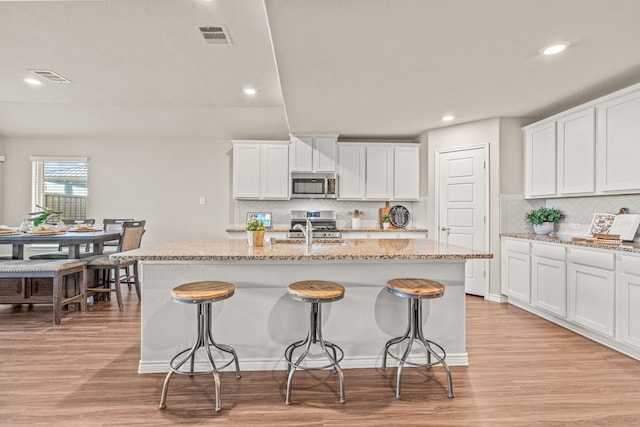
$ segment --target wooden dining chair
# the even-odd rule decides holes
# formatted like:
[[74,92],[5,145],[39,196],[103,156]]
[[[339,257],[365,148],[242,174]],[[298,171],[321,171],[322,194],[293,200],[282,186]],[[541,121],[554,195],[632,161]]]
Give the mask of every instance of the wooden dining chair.
[[[103,221],[103,231],[117,231],[122,232],[122,223],[126,222],[136,221],[132,218],[104,218]],[[104,243],[104,248],[111,247],[117,247],[119,243],[117,239],[112,241],[108,241]]]
[[[95,223],[95,219],[67,219],[63,218],[62,221],[67,227],[67,229],[77,226],[78,224],[89,225],[94,225]],[[85,252],[90,252],[91,246],[90,244],[87,244],[85,248]],[[67,246],[65,245],[59,245],[58,251],[61,251],[63,247]]]
[[[100,255],[86,259],[86,266],[88,271],[94,271],[93,283],[87,287],[85,294],[89,296],[96,293],[116,293],[119,310],[123,309],[121,286],[125,284],[129,285],[133,284],[135,288],[139,301],[140,299],[140,285],[137,261],[131,260],[111,260],[108,255]],[[117,248],[117,252],[123,252],[139,248],[143,234],[146,221],[127,221],[122,223],[122,233]]]

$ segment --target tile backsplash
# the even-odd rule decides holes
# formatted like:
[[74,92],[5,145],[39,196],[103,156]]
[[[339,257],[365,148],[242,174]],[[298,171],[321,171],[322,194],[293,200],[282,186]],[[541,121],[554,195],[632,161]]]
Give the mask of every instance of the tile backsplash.
[[[524,216],[529,210],[544,206],[552,206],[558,208],[564,213],[565,217],[558,225],[556,230],[557,234],[572,235],[587,235],[594,213],[608,213],[617,214],[621,207],[626,207],[629,214],[640,214],[640,195],[625,195],[586,197],[556,198],[550,199],[535,199],[525,200],[522,195],[501,195],[500,220],[500,232],[505,233],[515,233],[532,232],[532,226],[525,221]],[[636,234],[635,242],[640,240],[640,235]]]
[[[260,201],[238,200],[234,201],[234,226],[241,226],[245,224],[247,212],[272,212],[272,225],[289,227],[290,223],[290,211],[295,210],[336,210],[337,227],[350,227],[351,219],[349,213],[357,209],[364,212],[362,223],[362,227],[378,227],[378,210],[386,205],[383,201],[340,201],[328,199],[293,199],[280,201]],[[411,217],[408,227],[426,227],[426,213],[427,209],[426,198],[419,201],[390,202],[390,206],[401,205],[408,209]]]

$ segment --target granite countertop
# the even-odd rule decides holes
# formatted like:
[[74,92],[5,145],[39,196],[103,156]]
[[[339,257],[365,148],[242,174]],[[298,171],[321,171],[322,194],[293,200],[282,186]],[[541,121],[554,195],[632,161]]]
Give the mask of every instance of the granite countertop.
[[[408,227],[404,228],[395,228],[386,230],[376,227],[363,227],[355,229],[348,227],[337,227],[338,231],[343,232],[420,232],[425,233],[429,231],[425,228],[412,228]],[[265,231],[270,232],[288,232],[291,228],[287,226],[275,226]],[[246,229],[242,226],[231,226],[224,230],[227,232],[242,232]]]
[[533,233],[502,233],[501,236],[506,237],[516,238],[542,242],[568,244],[569,245],[605,249],[628,252],[640,253],[640,244],[632,242],[625,242],[619,245],[603,244],[595,242],[577,241],[571,241],[574,236],[553,234],[547,235],[537,235]]
[[435,241],[424,239],[365,239],[343,240],[318,240],[312,247],[308,247],[298,240],[275,240],[263,247],[249,247],[246,239],[221,239],[219,240],[202,240],[173,242],[111,255],[115,259],[142,260],[196,261],[205,260],[233,260],[237,261],[252,260],[386,260],[473,259],[493,258],[492,254],[452,245],[441,244]]

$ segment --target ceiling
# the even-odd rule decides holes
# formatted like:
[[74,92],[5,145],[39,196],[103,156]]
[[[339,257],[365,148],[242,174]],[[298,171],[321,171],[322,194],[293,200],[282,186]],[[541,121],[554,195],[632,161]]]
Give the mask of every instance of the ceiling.
[[[442,114],[455,114],[454,124],[496,117],[544,117],[640,81],[640,55],[636,46],[640,38],[640,0],[301,0],[214,0],[0,1],[0,135],[7,137],[46,137],[208,139],[213,140],[286,138],[289,132],[329,132],[355,138],[413,138],[426,130],[443,126]],[[23,82],[30,69],[50,69],[72,81],[69,85],[47,82],[35,88]],[[199,26],[226,25],[232,45],[206,44]],[[553,58],[539,55],[540,48],[558,40],[570,41],[571,47]],[[244,96],[242,89],[249,86],[258,89],[256,96]]]

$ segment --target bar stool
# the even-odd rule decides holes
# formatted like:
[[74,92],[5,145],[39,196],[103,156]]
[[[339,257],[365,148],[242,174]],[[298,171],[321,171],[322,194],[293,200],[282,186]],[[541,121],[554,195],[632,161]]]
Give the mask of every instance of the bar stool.
[[[422,329],[422,299],[431,299],[443,297],[445,288],[443,284],[435,281],[423,279],[392,279],[387,282],[386,288],[389,293],[401,297],[408,298],[408,326],[403,336],[391,339],[386,343],[383,356],[382,369],[386,369],[387,355],[399,361],[397,373],[396,399],[400,399],[401,385],[401,375],[404,364],[430,368],[434,365],[441,364],[445,369],[447,376],[449,398],[454,397],[450,370],[445,360],[447,352],[438,344],[425,338]],[[416,363],[407,360],[415,340],[423,345],[427,354],[427,363]],[[400,357],[391,352],[390,348],[401,343],[408,339],[408,345]],[[434,351],[433,347],[437,348],[442,355]],[[435,361],[431,362],[433,357]]]
[[[331,368],[339,373],[340,403],[344,403],[344,375],[338,363],[344,358],[344,351],[335,344],[324,340],[321,329],[322,323],[321,304],[337,301],[343,298],[345,290],[343,286],[333,282],[309,280],[292,283],[288,288],[290,296],[296,300],[311,303],[309,331],[307,337],[288,346],[284,353],[287,364],[287,371],[288,375],[286,397],[285,403],[289,405],[292,379],[297,368],[304,369],[322,369]],[[319,367],[303,367],[302,362],[308,356],[312,344],[318,344],[322,350],[322,354],[328,359],[329,363]],[[293,362],[293,354],[295,350],[304,346],[304,350]]]
[[[220,381],[218,372],[231,364],[235,363],[236,378],[241,378],[238,360],[235,350],[230,346],[217,343],[213,339],[211,331],[211,303],[228,299],[234,294],[235,286],[231,283],[216,281],[203,281],[184,284],[176,287],[172,291],[172,298],[175,302],[189,304],[197,304],[198,308],[197,331],[197,337],[193,346],[178,353],[170,360],[170,370],[164,381],[159,409],[164,409],[166,405],[166,397],[170,379],[173,374],[187,375],[191,376],[195,375],[213,373],[215,388],[215,411],[220,411]],[[196,352],[200,349],[204,349],[211,369],[203,372],[194,372],[194,367]],[[211,346],[223,352],[230,354],[231,358],[218,368],[215,363],[211,351]],[[188,372],[179,370],[190,359],[190,369]],[[179,359],[185,353],[184,357]]]

